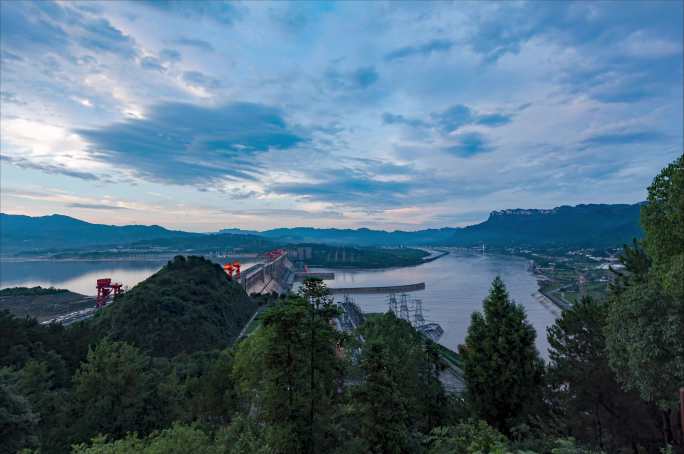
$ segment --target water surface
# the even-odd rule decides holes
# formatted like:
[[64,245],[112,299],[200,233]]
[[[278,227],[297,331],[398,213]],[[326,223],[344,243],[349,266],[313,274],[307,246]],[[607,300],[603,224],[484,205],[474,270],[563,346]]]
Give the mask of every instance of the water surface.
[[[537,347],[545,358],[548,345],[546,338],[546,327],[553,323],[559,312],[556,307],[548,304],[537,294],[537,281],[527,268],[528,261],[517,257],[460,253],[452,253],[437,260],[414,267],[379,270],[324,270],[335,273],[335,280],[326,282],[331,287],[350,287],[385,286],[425,282],[426,290],[409,293],[411,297],[423,300],[423,311],[425,320],[440,323],[445,332],[439,343],[453,349],[464,341],[472,312],[482,310],[482,302],[487,295],[493,279],[498,275],[504,280],[511,297],[525,308],[528,319],[537,331]],[[356,302],[365,312],[385,312],[388,307],[387,295],[352,295]]]
[[[440,323],[445,332],[439,343],[456,350],[458,344],[464,341],[472,312],[482,308],[482,302],[489,290],[492,281],[498,274],[504,280],[512,298],[525,307],[528,318],[537,331],[537,347],[546,358],[546,327],[552,324],[559,311],[554,307],[544,303],[536,296],[537,286],[535,278],[527,269],[527,262],[517,257],[453,253],[432,262],[413,267],[378,270],[327,270],[335,273],[335,281],[326,281],[330,287],[346,287],[383,286],[425,282],[427,289],[409,294],[423,301],[423,312],[426,320]],[[108,277],[130,288],[157,271],[165,264],[166,260],[148,260],[82,261],[0,261],[0,288],[20,286],[53,286],[88,295],[95,295],[95,283],[98,278]],[[355,295],[354,299],[365,312],[383,312],[387,310],[387,295]],[[254,264],[246,261],[242,263],[244,269]]]

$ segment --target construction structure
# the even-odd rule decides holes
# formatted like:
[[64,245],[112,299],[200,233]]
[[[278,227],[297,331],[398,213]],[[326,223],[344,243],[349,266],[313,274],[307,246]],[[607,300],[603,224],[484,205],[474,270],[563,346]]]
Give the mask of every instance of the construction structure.
[[114,297],[123,293],[123,285],[119,283],[114,283],[111,278],[103,278],[101,279],[97,279],[96,284],[97,293],[96,300],[96,307],[100,308],[105,306],[111,297]]
[[235,277],[239,282],[241,271],[241,266],[239,261],[235,261],[232,263],[229,262],[223,265],[223,270],[227,273],[230,280],[233,280],[233,275],[235,272]]
[[441,326],[437,323],[431,322],[427,322],[424,317],[422,300],[408,297],[406,293],[401,293],[398,300],[395,293],[391,293],[388,298],[388,309],[399,318],[408,322],[417,330],[432,340],[436,342],[440,339],[444,332]]

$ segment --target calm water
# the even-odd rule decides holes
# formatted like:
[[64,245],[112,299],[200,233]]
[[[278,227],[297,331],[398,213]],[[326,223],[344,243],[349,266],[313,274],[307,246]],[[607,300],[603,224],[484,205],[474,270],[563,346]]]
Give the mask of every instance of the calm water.
[[[547,347],[545,328],[553,322],[558,313],[556,307],[544,304],[534,295],[537,290],[536,280],[527,270],[527,263],[524,259],[502,256],[487,256],[453,253],[435,261],[415,267],[380,270],[329,270],[335,273],[335,281],[326,281],[330,287],[379,286],[426,282],[426,290],[411,293],[411,297],[422,299],[424,316],[426,320],[440,323],[445,332],[440,342],[453,350],[464,340],[472,311],[481,309],[483,300],[487,294],[492,280],[498,275],[504,280],[513,299],[525,307],[528,318],[538,332],[537,347],[545,357]],[[0,288],[19,286],[53,286],[88,295],[95,294],[95,282],[98,278],[109,277],[130,287],[145,279],[163,266],[167,260],[153,261],[44,261],[0,262]],[[365,312],[382,312],[387,310],[387,297],[383,295],[354,295],[355,300]],[[244,262],[243,269],[252,264]]]
[[[426,290],[411,293],[409,296],[423,300],[423,312],[426,320],[439,323],[445,332],[439,343],[456,350],[457,345],[464,341],[472,312],[482,309],[482,302],[489,290],[492,281],[498,274],[503,279],[512,298],[525,307],[528,319],[537,331],[537,348],[547,358],[546,327],[553,323],[560,311],[555,307],[542,302],[536,294],[538,288],[535,277],[527,270],[527,260],[505,256],[478,255],[453,253],[434,261],[415,267],[370,271],[366,270],[360,271],[327,270],[335,273],[335,281],[326,281],[330,287],[356,287],[393,285],[426,282]],[[365,312],[383,312],[387,310],[388,300],[386,295],[354,295],[354,299]]]

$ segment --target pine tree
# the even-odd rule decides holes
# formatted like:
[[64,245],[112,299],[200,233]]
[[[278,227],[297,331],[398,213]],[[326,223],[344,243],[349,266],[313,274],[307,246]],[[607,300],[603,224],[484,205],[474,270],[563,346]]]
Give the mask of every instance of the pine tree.
[[364,355],[361,366],[365,374],[365,382],[353,391],[354,412],[358,422],[360,438],[365,442],[365,452],[389,454],[406,452],[408,442],[408,435],[407,414],[398,385],[391,376],[385,350],[381,343],[367,343],[364,348]]
[[475,312],[472,316],[465,343],[459,348],[463,361],[467,401],[478,416],[503,433],[510,434],[513,427],[524,421],[527,409],[538,402],[543,371],[543,364],[535,347],[536,334],[533,328],[527,321],[523,307],[511,302],[503,281],[498,276],[493,282],[490,292],[484,303],[484,313]]

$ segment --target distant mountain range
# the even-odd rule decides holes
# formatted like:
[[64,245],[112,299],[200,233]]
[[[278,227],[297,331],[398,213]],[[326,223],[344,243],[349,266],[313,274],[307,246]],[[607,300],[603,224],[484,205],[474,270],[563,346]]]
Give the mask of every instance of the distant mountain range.
[[90,223],[66,216],[55,214],[47,216],[35,217],[0,213],[0,247],[3,255],[12,252],[23,251],[27,252],[39,250],[77,248],[91,246],[113,244],[126,244],[142,240],[166,238],[184,238],[202,235],[200,234],[169,230],[156,225],[149,226],[137,225],[116,226]]
[[[573,206],[563,206],[548,210],[532,209],[518,209],[494,211],[485,222],[462,228],[446,228],[414,231],[387,231],[366,229],[322,229],[306,227],[280,228],[258,232],[236,229],[225,229],[215,234],[203,234],[169,230],[159,226],[144,226],[140,225],[118,226],[95,224],[60,215],[37,217],[0,214],[0,246],[3,254],[44,250],[58,250],[108,245],[173,246],[188,248],[195,244],[210,244],[218,246],[225,240],[234,248],[241,234],[245,236],[245,243],[256,244],[258,239],[271,240],[272,244],[317,243],[364,246],[475,246],[483,243],[490,247],[592,247],[596,248],[617,247],[643,235],[639,222],[640,204],[589,204]],[[268,240],[262,247],[268,246]]]
[[307,227],[281,228],[260,232],[231,229],[221,230],[227,233],[257,235],[275,240],[293,243],[301,242],[335,244],[351,244],[363,246],[416,246],[420,245],[469,246],[484,244],[495,247],[617,247],[643,235],[639,220],[641,204],[587,204],[574,206],[563,206],[552,209],[512,209],[492,212],[487,220],[481,223],[462,228],[447,228],[412,231],[383,231],[364,228],[356,229],[320,229]]

